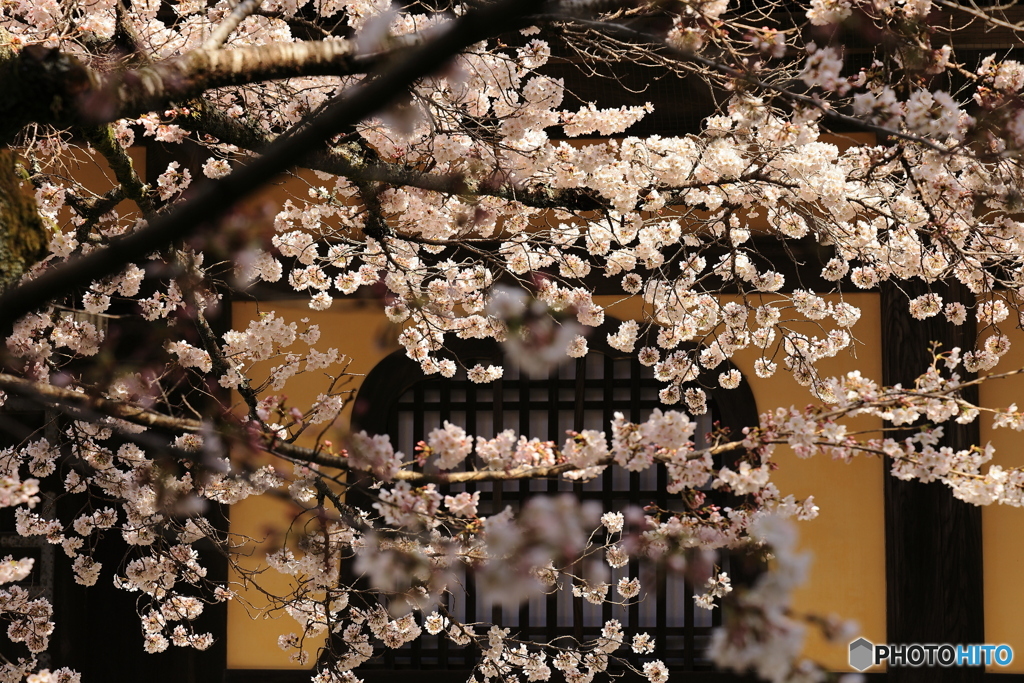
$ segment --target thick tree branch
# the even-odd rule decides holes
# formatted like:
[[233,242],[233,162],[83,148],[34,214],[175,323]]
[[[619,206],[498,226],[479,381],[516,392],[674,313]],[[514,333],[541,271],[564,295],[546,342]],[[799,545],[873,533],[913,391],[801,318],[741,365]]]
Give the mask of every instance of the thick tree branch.
[[152,63],[142,46],[144,43],[138,34],[132,22],[129,17],[130,11],[126,4],[127,0],[118,0],[115,4],[115,27],[114,42],[127,53],[122,63],[126,66],[140,66]]
[[279,43],[230,49],[194,50],[184,55],[134,69],[112,73],[97,73],[71,55],[38,46],[29,46],[16,55],[8,51],[0,56],[0,81],[7,95],[0,103],[0,141],[9,143],[24,126],[33,122],[60,126],[97,125],[164,109],[174,102],[186,100],[210,89],[302,76],[336,76],[365,73],[376,65],[391,58],[393,54],[357,55],[352,43],[343,39],[318,42]]
[[[93,414],[93,419],[100,415],[118,419],[132,424],[173,433],[201,433],[204,429],[204,423],[198,420],[171,416],[136,405],[36,382],[5,373],[0,373],[0,389],[18,395],[47,407],[59,407],[67,411],[85,411]],[[290,458],[337,467],[348,468],[345,461],[316,451],[280,441],[272,435],[264,434],[259,446],[265,450],[283,455]]]
[[173,417],[135,405],[58,387],[53,385],[36,382],[5,373],[0,373],[0,389],[13,393],[46,405],[54,405],[61,404],[69,407],[86,409],[142,426],[171,431],[197,432],[201,427],[200,421]]
[[190,98],[207,90],[299,76],[338,76],[365,73],[379,61],[379,56],[357,56],[352,42],[341,40],[315,42],[277,43],[229,49],[201,49],[145,67],[117,74],[104,75],[93,92],[79,97],[85,102],[91,94],[97,98],[100,106],[108,105],[109,113],[103,112],[108,121],[137,115],[166,107],[169,103]]
[[84,198],[70,193],[66,193],[66,202],[76,213],[88,222],[94,222],[101,216],[114,209],[125,197],[123,188],[119,185],[113,187],[101,196],[90,198]]

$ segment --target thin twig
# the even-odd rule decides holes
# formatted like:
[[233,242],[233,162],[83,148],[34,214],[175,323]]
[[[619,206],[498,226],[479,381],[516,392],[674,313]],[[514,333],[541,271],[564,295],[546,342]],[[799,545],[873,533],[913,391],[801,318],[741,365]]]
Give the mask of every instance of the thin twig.
[[215,50],[221,48],[233,32],[243,20],[255,12],[261,4],[263,0],[241,0],[222,21],[202,45],[202,50]]

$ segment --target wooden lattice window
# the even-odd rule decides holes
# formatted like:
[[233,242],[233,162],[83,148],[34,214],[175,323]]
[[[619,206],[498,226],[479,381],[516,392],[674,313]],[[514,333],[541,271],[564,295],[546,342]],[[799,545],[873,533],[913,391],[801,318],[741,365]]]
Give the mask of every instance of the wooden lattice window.
[[[591,340],[589,356],[561,365],[547,378],[529,378],[506,363],[504,376],[494,383],[481,385],[470,382],[462,371],[452,379],[423,376],[417,365],[398,351],[368,374],[355,404],[355,428],[390,435],[396,449],[407,453],[433,429],[448,420],[488,439],[504,429],[562,444],[567,430],[598,429],[610,435],[610,422],[617,411],[633,422],[644,421],[659,404],[660,384],[636,358]],[[455,618],[472,622],[493,622],[512,629],[521,638],[543,642],[567,635],[584,641],[596,638],[606,620],[616,618],[630,631],[645,630],[657,639],[654,656],[676,671],[710,669],[702,654],[721,611],[708,612],[694,606],[693,588],[677,574],[635,562],[611,572],[613,583],[623,576],[640,577],[646,599],[629,606],[593,605],[563,589],[553,595],[533,597],[517,610],[490,604],[475,591],[472,573],[460,577],[466,590],[454,591],[446,607]],[[479,515],[495,514],[509,504],[515,511],[531,494],[571,492],[582,500],[598,500],[606,510],[653,503],[665,509],[679,508],[683,501],[667,493],[667,476],[664,468],[653,468],[638,474],[610,467],[599,477],[587,483],[541,480],[451,485],[446,492],[481,491]],[[470,670],[477,661],[474,649],[454,647],[446,638],[425,635],[406,649],[386,652],[383,658],[362,667]],[[698,418],[697,439],[703,440],[714,420],[735,430],[757,419],[750,391],[744,386],[730,392],[711,392],[710,414]],[[468,342],[454,349],[464,364],[501,362],[500,348],[485,342]]]

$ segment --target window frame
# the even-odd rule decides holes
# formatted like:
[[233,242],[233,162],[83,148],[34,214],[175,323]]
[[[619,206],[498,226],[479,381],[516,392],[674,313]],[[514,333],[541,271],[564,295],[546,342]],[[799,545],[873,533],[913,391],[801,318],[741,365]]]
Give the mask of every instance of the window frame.
[[[355,398],[351,425],[353,431],[365,430],[368,434],[387,434],[397,438],[400,402],[403,395],[421,382],[438,382],[437,376],[425,376],[417,363],[399,349],[383,359],[367,374]],[[684,596],[685,626],[667,627],[666,607],[656,595],[657,625],[653,628],[642,627],[655,636],[659,651],[655,656],[665,658],[672,671],[715,676],[724,675],[709,670],[709,664],[695,655],[700,651],[695,642],[711,627],[695,625],[692,587],[687,583]],[[752,391],[744,376],[736,389],[727,390],[718,386],[717,377],[720,372],[737,368],[727,361],[713,370],[703,370],[697,381],[707,390],[714,412],[715,426],[727,428],[736,436],[744,427],[758,425],[758,415]],[[639,366],[635,353],[627,353],[611,348],[605,340],[606,334],[617,329],[618,321],[610,319],[587,338],[591,354],[600,354],[606,357],[606,374],[613,361],[629,359],[632,364],[630,401],[633,405],[631,420],[636,420],[640,378],[634,375]],[[445,347],[468,368],[477,362],[492,363],[505,361],[500,345],[492,340],[454,340]],[[418,655],[421,645],[418,641],[412,645],[411,660],[406,666],[420,670],[431,667],[450,672],[471,670],[475,660],[471,653],[462,658],[463,667],[451,669],[447,645],[442,637],[438,643],[436,664],[432,653],[428,662]],[[576,359],[575,429],[580,429],[585,398],[581,397],[586,381],[586,358]],[[376,666],[370,661],[359,670],[381,674],[403,668],[393,651],[387,650]],[[595,635],[583,632],[582,598],[573,598],[573,636],[581,640]],[[672,634],[676,643],[680,637],[675,631],[682,631],[683,650],[663,648],[660,644],[668,642],[667,634]],[[495,410],[494,432],[510,427],[520,434],[522,425],[502,424],[497,420],[500,404]],[[545,383],[549,379],[532,379],[526,383],[520,382],[520,405],[526,400],[524,386]],[[438,426],[450,417],[450,408],[438,406]],[[553,637],[564,636],[564,628],[550,623],[545,626]],[[549,400],[560,404],[559,386],[551,386],[548,393]],[[501,380],[497,380],[492,402],[501,404]],[[611,402],[615,377],[605,387],[605,400]],[[637,489],[639,474],[632,472],[629,492]],[[658,486],[664,491],[666,474],[663,469],[658,472]],[[559,492],[559,481],[550,481],[546,493]],[[659,568],[656,586],[664,587],[664,570]],[[630,622],[638,623],[636,605],[630,607]],[[623,498],[621,490],[606,491],[606,497]],[[549,601],[547,621],[558,618]],[[716,610],[712,626],[718,625],[720,610]],[[526,624],[512,629],[539,630]],[[572,492],[582,492],[582,484],[574,484]],[[603,612],[607,618],[615,618],[605,605]],[[475,433],[473,424],[465,424],[468,433]],[[500,607],[497,611],[491,621],[500,621]],[[609,420],[614,405],[604,409]],[[639,659],[629,654],[629,660],[638,665]],[[495,494],[500,503],[502,494],[499,489]],[[609,433],[609,425],[604,423],[602,429]],[[545,439],[547,435],[525,434]],[[677,406],[661,406],[665,411]],[[633,560],[630,575],[635,575]]]

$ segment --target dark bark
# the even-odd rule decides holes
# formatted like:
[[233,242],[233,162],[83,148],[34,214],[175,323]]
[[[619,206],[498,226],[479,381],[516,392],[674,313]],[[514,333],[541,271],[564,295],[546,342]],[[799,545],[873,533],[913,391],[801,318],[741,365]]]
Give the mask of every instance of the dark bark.
[[[900,481],[885,471],[885,495],[887,614],[887,634],[889,643],[941,643],[958,644],[984,643],[981,508],[955,499],[948,488],[937,482]],[[910,318],[907,300],[925,293],[928,287],[919,281],[901,282],[901,289],[888,282],[881,287],[883,383],[910,386],[931,362],[930,343],[939,341],[945,351],[957,345],[966,350],[974,349],[974,331],[970,325],[952,326],[939,316],[921,322]],[[982,680],[984,669],[976,667],[889,667],[888,680],[897,683],[971,683]],[[966,426],[947,421],[941,445],[962,450],[980,442],[978,421]],[[961,301],[969,306],[969,291],[956,283],[938,288],[945,301]],[[965,399],[977,403],[977,387],[970,387]]]

